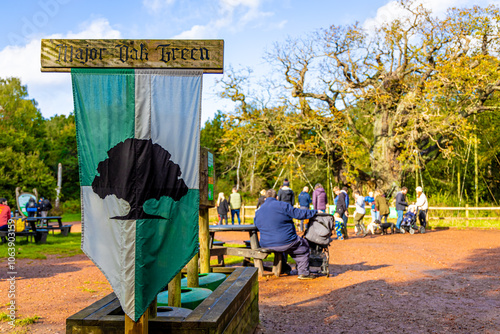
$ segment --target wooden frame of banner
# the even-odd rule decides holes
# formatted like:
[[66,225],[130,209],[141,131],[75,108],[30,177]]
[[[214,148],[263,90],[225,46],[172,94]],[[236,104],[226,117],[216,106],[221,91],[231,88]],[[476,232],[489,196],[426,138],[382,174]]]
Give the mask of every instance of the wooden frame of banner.
[[72,68],[111,68],[134,69],[201,69],[205,73],[223,73],[224,40],[145,40],[123,39],[41,39],[41,72],[70,72]]
[[[71,72],[71,68],[111,68],[134,69],[201,69],[205,73],[223,73],[224,40],[142,40],[120,39],[41,39],[41,72]],[[200,217],[199,222],[200,256],[201,268],[198,267],[198,254],[188,263],[188,286],[198,286],[198,273],[208,273],[210,269],[210,251],[208,243],[209,238],[208,225],[208,208],[214,206],[214,200],[208,198],[208,184],[215,182],[213,178],[209,180],[208,170],[207,149],[200,149]],[[156,316],[156,298],[137,322],[125,315],[125,334],[148,334],[148,319]],[[181,289],[180,285],[181,273],[178,273],[168,285],[170,305],[170,298],[174,307],[180,307],[180,299]]]

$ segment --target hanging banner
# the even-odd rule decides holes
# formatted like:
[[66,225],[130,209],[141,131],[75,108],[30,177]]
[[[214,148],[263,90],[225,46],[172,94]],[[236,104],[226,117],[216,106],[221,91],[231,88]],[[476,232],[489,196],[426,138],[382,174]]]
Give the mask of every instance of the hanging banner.
[[82,249],[106,276],[119,300],[124,311],[132,320],[137,321],[157,295],[198,251],[199,167],[199,144],[202,74],[202,70],[160,70],[72,69],[72,79],[75,109],[82,201]]

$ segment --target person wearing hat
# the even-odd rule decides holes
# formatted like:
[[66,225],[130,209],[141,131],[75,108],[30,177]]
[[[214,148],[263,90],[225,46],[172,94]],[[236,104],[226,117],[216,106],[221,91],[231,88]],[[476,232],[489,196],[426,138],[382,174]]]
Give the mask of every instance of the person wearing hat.
[[428,203],[427,198],[423,191],[422,187],[418,186],[416,189],[417,197],[416,205],[419,211],[418,216],[420,223],[422,227],[426,228],[426,218],[428,207]]
[[282,188],[278,191],[278,200],[284,202],[288,203],[294,207],[295,201],[293,189],[289,188],[289,182],[285,177]]

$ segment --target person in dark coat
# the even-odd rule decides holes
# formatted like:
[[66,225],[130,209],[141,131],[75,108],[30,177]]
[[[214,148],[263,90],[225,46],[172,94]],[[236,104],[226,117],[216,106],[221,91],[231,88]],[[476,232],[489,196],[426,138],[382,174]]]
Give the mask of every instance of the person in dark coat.
[[313,192],[313,196],[312,201],[314,209],[317,210],[322,213],[325,213],[327,204],[328,202],[326,193],[323,187],[320,183],[317,183]]
[[218,197],[217,204],[217,210],[219,217],[219,225],[223,224],[223,220],[225,220],[227,226],[228,224],[228,219],[229,205],[226,199],[225,198],[224,193],[220,192]]
[[281,201],[288,203],[293,206],[294,206],[295,202],[295,199],[293,190],[289,187],[289,183],[288,179],[284,179],[284,181],[283,185],[278,192],[278,200]]
[[38,206],[36,201],[35,198],[31,197],[30,197],[25,207],[28,214],[28,217],[35,217],[38,210]]
[[297,264],[298,278],[302,280],[314,279],[316,277],[309,272],[309,257],[310,249],[307,241],[297,235],[293,219],[308,219],[313,217],[318,212],[315,210],[307,210],[295,208],[288,203],[282,202],[276,199],[277,195],[275,189],[269,189],[266,194],[267,198],[263,205],[256,211],[254,222],[260,234],[260,246],[277,252],[283,252],[291,255]]
[[399,231],[401,224],[403,220],[404,211],[409,204],[406,201],[407,188],[406,187],[402,187],[400,193],[399,191],[396,195],[396,209],[398,218],[397,219],[396,227],[397,231]]
[[349,215],[348,210],[347,201],[347,193],[344,189],[340,190],[338,187],[334,187],[334,192],[338,197],[335,214],[336,213],[338,213],[341,218],[343,219],[344,223],[343,228],[344,238],[348,240],[347,227],[347,220]]
[[[309,209],[312,202],[312,200],[308,192],[310,190],[309,189],[306,185],[303,189],[303,191],[299,194],[298,199],[300,207],[300,209]],[[304,220],[301,220],[300,225],[300,231],[303,232],[304,230]]]
[[266,192],[263,188],[263,190],[261,190],[260,195],[258,199],[257,206],[256,204],[256,209],[260,209],[258,208],[264,203],[266,196],[265,198],[266,194]]

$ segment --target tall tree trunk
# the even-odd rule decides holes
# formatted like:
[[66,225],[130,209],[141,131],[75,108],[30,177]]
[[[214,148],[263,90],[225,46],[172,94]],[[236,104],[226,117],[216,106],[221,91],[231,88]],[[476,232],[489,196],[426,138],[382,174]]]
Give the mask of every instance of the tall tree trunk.
[[236,189],[239,190],[240,186],[240,169],[242,156],[243,150],[242,148],[238,148],[237,150],[239,155],[238,157],[237,172],[237,178]]
[[253,192],[254,184],[255,171],[256,159],[256,150],[254,150],[253,153],[253,159],[251,168],[250,185],[250,190],[251,194]]
[[377,187],[384,190],[390,189],[394,184],[399,185],[401,177],[401,164],[397,159],[398,153],[392,140],[391,135],[388,131],[388,110],[378,115],[377,116],[374,122],[374,134],[375,142],[370,157],[372,172],[373,177],[376,179]]

